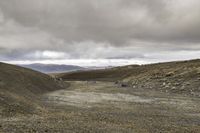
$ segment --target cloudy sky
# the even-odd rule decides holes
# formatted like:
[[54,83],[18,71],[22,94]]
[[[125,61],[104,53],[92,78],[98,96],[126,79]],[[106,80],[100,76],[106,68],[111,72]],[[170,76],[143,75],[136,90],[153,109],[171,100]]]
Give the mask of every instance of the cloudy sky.
[[12,63],[49,63],[86,65],[115,65],[138,64],[178,60],[200,58],[200,0],[0,0],[0,61]]

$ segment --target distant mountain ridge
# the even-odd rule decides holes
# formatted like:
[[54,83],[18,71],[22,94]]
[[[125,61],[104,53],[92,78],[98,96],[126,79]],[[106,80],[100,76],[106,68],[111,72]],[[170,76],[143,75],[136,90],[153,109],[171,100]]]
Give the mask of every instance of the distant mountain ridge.
[[44,73],[56,73],[65,72],[74,71],[81,70],[85,70],[86,68],[78,66],[72,65],[65,65],[49,64],[45,64],[35,63],[37,64],[32,64],[20,65],[20,66],[34,70]]

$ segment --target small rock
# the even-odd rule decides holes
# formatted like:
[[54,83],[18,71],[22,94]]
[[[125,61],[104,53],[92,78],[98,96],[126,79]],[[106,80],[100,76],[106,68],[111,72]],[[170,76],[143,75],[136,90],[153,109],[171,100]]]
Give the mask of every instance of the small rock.
[[176,83],[173,85],[178,86],[180,85],[180,83]]
[[128,84],[124,83],[123,84],[122,82],[121,87],[128,87]]
[[174,75],[174,72],[170,72],[165,75],[166,77],[170,77]]
[[120,81],[115,81],[115,84],[118,84],[119,82]]
[[172,90],[175,90],[176,88],[177,87],[172,87]]
[[165,88],[169,88],[171,86],[167,85],[166,84]]
[[184,83],[187,85],[190,85],[190,83],[188,82]]

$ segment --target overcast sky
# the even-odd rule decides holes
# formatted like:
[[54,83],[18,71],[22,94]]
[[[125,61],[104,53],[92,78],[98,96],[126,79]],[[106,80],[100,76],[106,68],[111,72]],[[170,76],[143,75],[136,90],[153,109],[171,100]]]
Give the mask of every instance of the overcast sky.
[[12,63],[33,63],[37,62],[44,63],[72,64],[81,65],[114,65],[139,64],[166,61],[192,59],[200,57],[200,0],[0,0],[0,61]]

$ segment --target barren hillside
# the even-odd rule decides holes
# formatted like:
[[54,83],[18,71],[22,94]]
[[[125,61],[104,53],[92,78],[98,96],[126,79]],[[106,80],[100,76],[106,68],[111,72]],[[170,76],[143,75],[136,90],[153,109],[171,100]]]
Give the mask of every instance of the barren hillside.
[[0,112],[0,116],[11,116],[23,114],[32,114],[37,113],[42,110],[42,107],[40,106],[40,102],[38,102],[40,95],[44,93],[57,90],[62,88],[56,83],[55,83],[53,79],[46,75],[38,72],[23,68],[17,66],[0,63],[0,107],[1,105]]
[[199,85],[200,87],[200,60],[190,60],[192,61],[171,62],[146,65],[133,65],[108,69],[101,70],[85,71],[66,73],[58,75],[60,77],[65,80],[94,80],[113,81],[117,81],[126,84],[130,87],[136,88],[140,88],[153,89],[163,91],[168,91],[178,93],[183,93],[195,95],[199,95],[200,90]]

